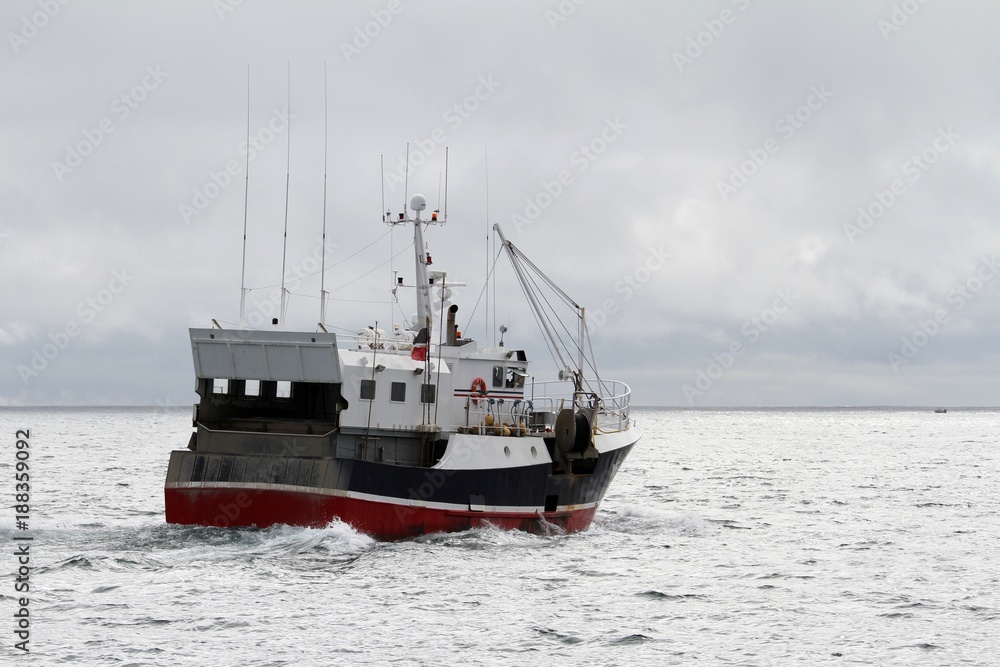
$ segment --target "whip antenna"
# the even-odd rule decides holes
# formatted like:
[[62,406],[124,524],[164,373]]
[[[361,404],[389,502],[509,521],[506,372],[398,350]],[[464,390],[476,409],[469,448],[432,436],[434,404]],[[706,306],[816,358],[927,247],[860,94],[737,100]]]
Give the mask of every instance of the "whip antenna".
[[245,280],[245,267],[247,235],[248,195],[249,163],[250,108],[250,66],[248,63],[247,88],[247,125],[246,130],[247,138],[246,142],[245,189],[244,212],[243,241],[242,257],[241,280],[240,315],[240,329],[244,328],[245,324],[245,299],[246,295]]
[[324,61],[324,98],[325,102],[324,113],[324,181],[323,214],[322,250],[321,293],[320,324],[324,323],[325,319],[327,300],[327,293],[325,289],[325,266],[326,232],[327,188],[328,138],[328,104],[327,81],[327,65]]
[[385,207],[384,166],[384,155],[380,154],[381,187],[381,205],[383,213],[383,222],[389,222],[391,216]]
[[404,167],[404,198],[403,211],[405,215],[407,209],[408,197],[408,174],[410,169],[409,160],[409,144],[407,141],[406,148],[406,161]]
[[486,223],[487,227],[486,242],[486,281],[484,286],[486,301],[484,311],[486,323],[486,337],[492,340],[493,335],[490,326],[490,297],[489,292],[490,278],[492,270],[490,264],[491,253],[490,246],[489,204],[489,186],[488,163],[488,146],[484,146],[485,175],[486,181]]
[[448,185],[448,155],[449,149],[446,145],[445,152],[445,159],[444,202],[443,216],[442,223],[447,221],[447,207]]
[[290,122],[291,118],[290,95],[290,62],[288,68],[288,117],[287,140],[286,163],[286,186],[283,247],[280,313],[280,326],[283,331],[285,323],[286,301],[285,274],[287,243],[288,213],[289,188],[290,176]]

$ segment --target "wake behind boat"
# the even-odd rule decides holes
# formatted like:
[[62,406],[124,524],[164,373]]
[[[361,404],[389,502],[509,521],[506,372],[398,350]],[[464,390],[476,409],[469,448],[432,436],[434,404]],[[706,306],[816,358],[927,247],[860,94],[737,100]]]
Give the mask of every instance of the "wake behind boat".
[[[369,535],[390,539],[490,525],[533,532],[586,530],[615,475],[642,432],[630,415],[630,388],[623,383],[601,380],[589,355],[585,311],[556,287],[494,225],[528,300],[562,367],[555,382],[536,382],[526,351],[512,347],[483,347],[458,333],[446,272],[432,271],[423,238],[424,227],[445,222],[436,210],[428,220],[420,218],[427,205],[422,195],[410,199],[411,215],[385,216],[386,222],[413,226],[416,278],[417,313],[407,328],[397,324],[392,334],[371,326],[352,337],[329,333],[321,321],[316,332],[267,331],[240,329],[189,329],[199,400],[187,449],[171,452],[165,487],[166,520],[170,523],[224,527],[273,525],[322,526],[338,519]],[[535,293],[539,277],[565,299],[576,319],[578,340],[568,345],[555,335],[552,315]],[[436,328],[432,301],[442,309]]]

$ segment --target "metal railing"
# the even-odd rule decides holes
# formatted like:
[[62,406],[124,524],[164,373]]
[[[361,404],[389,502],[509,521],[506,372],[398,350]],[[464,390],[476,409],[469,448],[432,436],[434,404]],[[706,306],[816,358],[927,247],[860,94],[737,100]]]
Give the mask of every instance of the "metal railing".
[[584,386],[598,389],[601,391],[575,391],[570,383],[563,381],[532,382],[526,386],[526,393],[533,402],[548,401],[553,405],[561,404],[566,407],[572,406],[596,409],[598,427],[606,431],[623,430],[629,426],[630,389],[627,384],[617,381],[601,381],[584,379]]
[[[527,399],[497,399],[484,396],[482,397],[466,397],[468,421],[466,426],[471,427],[478,433],[489,435],[501,435],[505,426],[508,430],[508,435],[521,436],[540,433],[554,426],[554,403],[546,398],[534,401]],[[553,415],[550,420],[545,415]]]

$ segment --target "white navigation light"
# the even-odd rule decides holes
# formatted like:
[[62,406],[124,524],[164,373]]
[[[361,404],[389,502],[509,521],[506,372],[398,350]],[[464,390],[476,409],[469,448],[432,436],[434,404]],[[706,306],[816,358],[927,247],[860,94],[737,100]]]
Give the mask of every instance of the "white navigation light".
[[426,209],[427,204],[426,199],[422,194],[416,194],[411,197],[410,202],[410,208],[415,211],[421,211]]

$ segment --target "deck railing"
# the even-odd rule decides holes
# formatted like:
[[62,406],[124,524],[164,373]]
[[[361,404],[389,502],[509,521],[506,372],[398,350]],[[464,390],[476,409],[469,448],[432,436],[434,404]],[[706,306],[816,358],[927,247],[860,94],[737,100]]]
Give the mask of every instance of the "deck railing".
[[585,380],[583,384],[590,390],[575,392],[570,384],[564,381],[533,382],[525,386],[526,397],[538,404],[542,401],[548,401],[557,408],[561,404],[566,407],[596,408],[598,426],[607,431],[621,430],[629,426],[630,388],[626,383],[616,381]]

